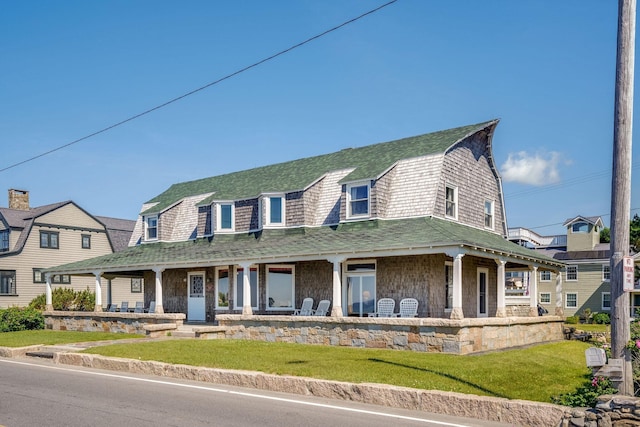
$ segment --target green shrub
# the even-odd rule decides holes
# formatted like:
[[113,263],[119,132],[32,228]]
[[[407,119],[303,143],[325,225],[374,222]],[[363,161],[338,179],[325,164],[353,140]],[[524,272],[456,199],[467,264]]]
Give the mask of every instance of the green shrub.
[[[52,290],[52,303],[54,310],[65,311],[69,310],[82,311],[93,311],[95,307],[95,292],[93,292],[88,289],[81,291],[76,291],[70,288],[61,288],[59,287]],[[41,294],[35,298],[30,302],[29,307],[39,310],[45,310],[46,306],[46,294]]]
[[608,313],[597,313],[593,315],[593,323],[598,324],[610,324],[610,317]]
[[0,309],[0,332],[7,332],[29,330],[40,329],[44,329],[44,316],[39,310],[29,307],[23,308],[15,307],[11,307],[6,309]]
[[606,377],[597,376],[592,378],[590,382],[585,384],[576,390],[575,392],[563,394],[552,398],[553,403],[565,406],[576,407],[596,407],[597,399],[600,395],[611,394],[617,393],[617,389],[614,388],[610,379]]
[[570,324],[578,324],[580,319],[579,316],[575,315],[574,316],[570,316],[566,318],[565,323]]

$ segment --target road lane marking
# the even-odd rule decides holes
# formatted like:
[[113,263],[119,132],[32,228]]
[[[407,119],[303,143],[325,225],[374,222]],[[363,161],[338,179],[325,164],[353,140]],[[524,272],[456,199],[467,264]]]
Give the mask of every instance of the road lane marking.
[[229,390],[207,386],[202,386],[191,384],[183,384],[175,382],[136,377],[119,374],[78,370],[56,366],[43,365],[0,358],[0,362],[14,364],[44,368],[68,372],[122,379],[165,385],[194,389],[218,393],[223,393],[255,398],[316,407],[385,417],[411,421],[430,423],[450,427],[472,427],[472,425],[460,424],[407,416],[391,414],[381,412],[352,408],[344,407],[328,404],[310,402],[294,399],[263,395],[254,393]]

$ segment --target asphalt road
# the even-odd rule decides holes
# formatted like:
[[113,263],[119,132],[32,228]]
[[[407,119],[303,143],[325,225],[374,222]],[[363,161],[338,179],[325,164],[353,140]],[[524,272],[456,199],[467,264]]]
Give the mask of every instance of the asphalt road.
[[505,424],[500,424],[355,403],[224,386],[213,384],[58,365],[46,360],[25,358],[15,359],[0,358],[0,426],[14,427],[31,426],[66,427],[85,426],[234,426],[351,426],[355,427],[400,426],[499,426]]

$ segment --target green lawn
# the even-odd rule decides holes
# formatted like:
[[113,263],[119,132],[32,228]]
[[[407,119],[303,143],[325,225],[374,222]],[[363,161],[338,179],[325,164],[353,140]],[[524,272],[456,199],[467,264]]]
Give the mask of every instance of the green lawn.
[[144,337],[141,335],[137,335],[117,333],[91,332],[57,331],[47,330],[29,330],[31,331],[8,332],[0,333],[0,347],[23,347],[40,344],[45,345],[64,344],[69,343],[124,339],[131,338]]
[[567,328],[573,327],[577,330],[581,330],[589,332],[602,333],[610,331],[611,325],[603,324],[564,324],[564,327]]
[[199,366],[260,371],[267,373],[291,375],[359,383],[365,382],[391,384],[422,389],[433,389],[489,396],[549,402],[552,396],[572,391],[584,384],[588,377],[584,351],[590,345],[576,341],[567,341],[534,346],[529,348],[466,356],[391,350],[349,348],[233,340],[170,340],[105,346],[88,349],[88,353]]
[[[299,376],[358,383],[371,382],[425,389],[459,392],[480,395],[549,402],[552,396],[573,391],[587,380],[589,372],[586,367],[584,351],[590,345],[577,341],[566,341],[535,346],[529,348],[466,356],[391,350],[365,349],[234,340],[198,340],[194,339],[132,342],[96,347],[84,351],[88,353],[199,366],[258,371],[275,374]],[[141,336],[124,334],[41,330],[0,333],[0,346],[19,347],[40,344],[57,344],[135,338]]]

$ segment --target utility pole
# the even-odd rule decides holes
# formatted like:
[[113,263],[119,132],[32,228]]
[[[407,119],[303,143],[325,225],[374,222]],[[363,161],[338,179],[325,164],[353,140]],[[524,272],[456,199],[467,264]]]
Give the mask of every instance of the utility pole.
[[610,278],[612,305],[611,333],[612,337],[612,357],[624,360],[623,381],[616,385],[620,394],[634,395],[633,376],[630,351],[625,347],[630,339],[630,313],[629,294],[623,290],[623,256],[629,256],[630,197],[631,191],[631,158],[633,106],[634,63],[636,0],[618,0],[618,26],[615,93],[614,133],[612,188],[611,203],[611,243]]

